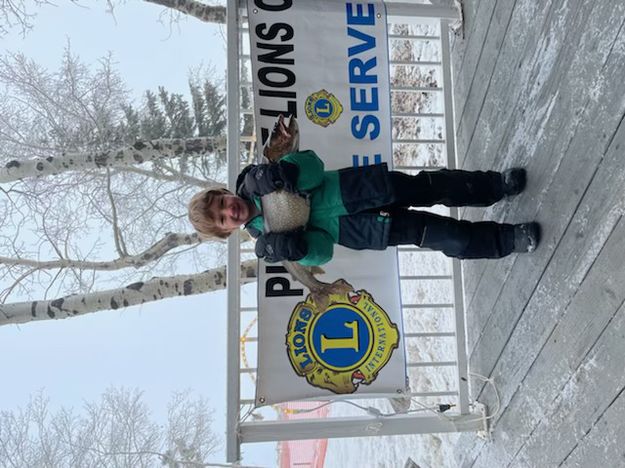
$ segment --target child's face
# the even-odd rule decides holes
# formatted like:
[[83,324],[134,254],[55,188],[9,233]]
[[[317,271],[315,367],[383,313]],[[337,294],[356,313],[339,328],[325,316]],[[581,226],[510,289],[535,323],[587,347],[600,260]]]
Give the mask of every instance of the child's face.
[[237,229],[251,219],[253,212],[252,207],[243,199],[234,195],[229,195],[225,194],[213,197],[211,203],[207,208],[217,226],[224,231],[231,231]]

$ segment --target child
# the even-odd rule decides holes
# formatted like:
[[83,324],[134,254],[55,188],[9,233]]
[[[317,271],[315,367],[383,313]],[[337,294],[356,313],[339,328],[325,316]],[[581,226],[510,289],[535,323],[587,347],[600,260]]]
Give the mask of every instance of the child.
[[[414,245],[439,251],[451,257],[464,258],[500,258],[515,252],[533,252],[541,239],[539,223],[507,224],[459,220],[422,211],[409,210],[408,207],[421,207],[442,204],[448,206],[489,206],[505,197],[519,194],[525,188],[526,174],[524,169],[514,168],[503,172],[447,170],[423,171],[415,176],[388,170],[386,163],[324,172],[324,164],[312,150],[289,152],[277,162],[247,166],[237,178],[236,195],[224,189],[201,191],[193,197],[189,206],[189,218],[200,235],[224,238],[241,225],[256,239],[255,255],[269,262],[289,260],[308,266],[324,264],[332,258],[334,243],[353,249],[382,250],[389,246]],[[309,200],[311,211],[309,221],[305,228],[282,233],[265,233],[260,197],[276,190],[283,190],[300,194]],[[264,153],[270,160],[287,149],[295,137],[280,117]]]

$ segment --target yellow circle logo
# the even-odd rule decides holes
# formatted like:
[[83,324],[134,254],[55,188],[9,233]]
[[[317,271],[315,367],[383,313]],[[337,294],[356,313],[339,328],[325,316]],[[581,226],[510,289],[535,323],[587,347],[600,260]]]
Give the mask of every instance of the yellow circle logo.
[[334,123],[338,119],[342,112],[343,108],[340,102],[335,96],[324,89],[323,89],[307,97],[305,104],[305,111],[307,118],[314,123],[323,127],[326,127]]
[[399,343],[399,334],[397,325],[391,322],[387,314],[373,299],[370,293],[364,290],[342,294],[334,294],[330,296],[330,305],[323,311],[318,311],[310,294],[305,301],[297,304],[290,317],[286,338],[287,352],[291,365],[297,374],[306,378],[309,384],[340,394],[355,392],[360,384],[369,385],[375,380],[379,372],[388,362]]

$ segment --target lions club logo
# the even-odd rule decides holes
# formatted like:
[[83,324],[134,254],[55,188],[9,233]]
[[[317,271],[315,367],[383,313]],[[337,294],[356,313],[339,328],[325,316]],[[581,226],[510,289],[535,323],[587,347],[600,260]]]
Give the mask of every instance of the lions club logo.
[[338,394],[354,393],[361,383],[368,385],[375,380],[379,372],[390,360],[393,350],[398,348],[399,336],[397,325],[391,322],[385,311],[374,301],[372,296],[365,289],[355,292],[331,295],[329,308],[322,312],[318,311],[310,295],[302,302],[298,303],[291,315],[286,336],[287,355],[295,372],[306,379],[311,385],[329,390]]
[[336,122],[343,110],[342,105],[336,97],[324,89],[323,89],[307,97],[305,104],[305,113],[309,120],[318,125],[325,127]]

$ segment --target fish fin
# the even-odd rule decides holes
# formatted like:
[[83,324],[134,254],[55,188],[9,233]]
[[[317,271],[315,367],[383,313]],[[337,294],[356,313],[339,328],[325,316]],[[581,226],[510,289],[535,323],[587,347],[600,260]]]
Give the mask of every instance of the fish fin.
[[312,293],[311,295],[316,307],[317,311],[319,312],[323,312],[328,308],[329,304],[329,295],[322,292],[320,293]]
[[345,294],[350,292],[354,290],[353,286],[349,283],[343,279],[340,279],[331,284],[331,290],[333,294]]
[[315,303],[316,307],[319,312],[322,312],[326,310],[330,304],[330,295],[342,295],[347,293],[353,291],[353,286],[343,279],[339,279],[334,282],[323,287],[323,290],[312,292],[312,299]]

